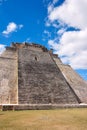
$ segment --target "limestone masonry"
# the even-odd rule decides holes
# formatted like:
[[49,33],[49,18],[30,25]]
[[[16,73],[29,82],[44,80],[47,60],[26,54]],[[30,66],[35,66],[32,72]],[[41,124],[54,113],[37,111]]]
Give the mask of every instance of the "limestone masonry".
[[74,104],[87,103],[87,84],[72,68],[68,65],[64,65],[61,61],[59,57],[55,54],[52,53],[52,50],[48,50],[44,47],[43,46],[38,44],[34,44],[22,43],[23,44],[17,43],[13,43],[10,47],[6,47],[6,49],[0,56],[0,105],[9,105],[22,107],[30,105],[31,106],[37,105],[38,106],[42,105],[43,106],[57,105],[70,104]]

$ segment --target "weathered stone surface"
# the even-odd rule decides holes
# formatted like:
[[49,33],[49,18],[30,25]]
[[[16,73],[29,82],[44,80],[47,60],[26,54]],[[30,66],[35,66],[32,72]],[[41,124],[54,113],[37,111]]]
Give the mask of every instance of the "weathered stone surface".
[[7,49],[0,57],[0,104],[16,104],[18,99],[17,100],[17,95],[18,81],[17,82],[18,78],[17,61],[17,52],[13,50],[9,49]]
[[54,58],[55,61],[57,65],[60,69],[65,78],[71,87],[79,98],[81,102],[86,103],[87,103],[87,85],[85,81],[70,67],[72,66],[66,65],[65,65],[60,62],[59,61],[57,58]]
[[18,49],[18,67],[19,73],[18,86],[19,104],[48,104],[50,103],[55,104],[53,103],[59,104],[74,103],[78,103],[78,101],[75,95],[66,82],[66,81],[63,76],[61,72],[58,68],[57,66],[50,55],[49,52],[38,51],[38,48],[34,50],[34,47],[33,50],[30,48],[24,48],[22,49]]
[[[15,44],[13,43],[11,47],[7,47],[5,52],[1,55],[0,56],[0,104],[6,104],[10,105],[15,104],[15,105],[19,104],[19,108],[20,107],[24,105],[28,105],[22,108],[27,108],[29,105],[29,110],[35,104],[36,104],[36,108],[35,106],[34,109],[47,108],[52,108],[54,104],[78,104],[82,102],[87,103],[87,85],[82,78],[78,76],[70,66],[65,66],[58,57],[57,55],[53,54],[52,55],[52,51],[53,50],[49,51],[44,47],[40,45],[36,44],[26,44],[28,43],[22,44],[18,44],[20,43]],[[56,105],[55,106],[56,109]]]

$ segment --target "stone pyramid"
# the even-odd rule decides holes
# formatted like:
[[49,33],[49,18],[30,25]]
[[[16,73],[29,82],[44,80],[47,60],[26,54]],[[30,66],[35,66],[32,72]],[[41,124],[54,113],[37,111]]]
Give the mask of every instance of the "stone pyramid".
[[55,105],[53,106],[59,105],[74,104],[87,103],[87,84],[71,67],[71,66],[63,64],[58,56],[58,55],[52,53],[52,50],[49,50],[43,46],[38,44],[18,43],[12,43],[11,47],[6,47],[6,49],[0,56],[0,104],[3,105],[12,105],[17,107],[18,106],[28,106],[30,105],[32,110],[32,106],[36,105],[40,108],[40,105],[46,106]]

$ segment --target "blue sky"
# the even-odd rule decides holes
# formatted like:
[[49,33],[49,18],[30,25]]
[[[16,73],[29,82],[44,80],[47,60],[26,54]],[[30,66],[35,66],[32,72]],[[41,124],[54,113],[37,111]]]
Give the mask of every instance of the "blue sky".
[[53,48],[55,53],[59,54],[59,56],[65,64],[70,64],[83,78],[87,80],[87,52],[87,45],[86,40],[87,42],[87,35],[86,37],[87,31],[87,20],[86,16],[87,8],[87,4],[86,0],[37,0],[39,1],[33,0],[0,0],[0,52],[3,51],[4,47],[6,46],[10,46],[11,42],[33,42],[41,44],[46,46],[48,49]]

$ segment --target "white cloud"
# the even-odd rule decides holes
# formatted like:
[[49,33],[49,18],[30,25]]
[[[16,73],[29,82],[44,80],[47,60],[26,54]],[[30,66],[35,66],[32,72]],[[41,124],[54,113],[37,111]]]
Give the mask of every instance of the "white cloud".
[[8,37],[9,34],[13,32],[16,32],[17,30],[22,28],[24,26],[22,24],[18,25],[16,23],[12,22],[10,22],[7,26],[6,31],[5,29],[2,33],[3,35]]
[[64,54],[68,55],[72,55],[76,53],[80,53],[82,51],[86,51],[87,49],[87,38],[86,34],[87,32],[87,28],[86,30],[82,31],[84,30],[80,31],[76,31],[78,32],[74,31],[73,32],[71,31],[72,32],[68,31],[70,32],[65,32],[62,36],[60,40],[60,50],[61,48],[60,53],[62,55],[66,55]]
[[16,31],[17,27],[17,25],[13,22],[12,22],[7,25],[7,29],[2,32],[3,34],[7,35],[12,32]]
[[[61,23],[62,22],[62,24],[58,26],[60,26],[60,30],[57,31],[58,36],[53,39],[48,41],[49,46],[53,48],[56,54],[57,53],[61,57],[63,62],[65,63],[69,63],[73,68],[78,69],[87,69],[87,19],[86,15],[87,9],[87,0],[65,0],[65,2],[61,5],[57,7],[51,7],[53,8],[49,11],[48,12],[48,23],[52,25],[56,24],[55,23],[55,21],[59,23]],[[71,26],[75,28],[81,29],[78,31],[66,31],[67,29],[63,26],[62,25],[64,23],[65,25],[66,23],[68,27]],[[59,38],[59,44],[55,39]],[[60,34],[61,36],[60,38],[59,36]]]
[[5,45],[1,44],[0,45],[0,55],[5,49]]
[[49,15],[53,10],[54,8],[54,5],[60,0],[53,0],[53,2],[48,4],[48,11]]
[[49,31],[45,30],[44,29],[44,34],[46,34],[49,38],[51,35],[51,33]]
[[56,43],[55,40],[49,40],[48,43],[51,48],[53,48],[56,53],[57,53],[57,52],[59,48],[59,44]]
[[61,29],[57,31],[58,36],[59,35],[62,35],[66,30],[66,28],[61,28]]
[[81,51],[78,55],[77,53],[76,56],[74,56],[70,57],[70,64],[73,68],[78,69],[84,69],[82,68],[87,69],[87,51]]
[[53,0],[53,4],[55,4],[60,0]]
[[48,13],[51,13],[54,7],[53,4],[49,4],[48,7]]
[[87,16],[86,18],[87,12],[86,14],[87,10],[87,0],[66,0],[63,5],[62,5],[58,7],[54,7],[51,11],[48,17],[50,18],[48,19],[52,22],[56,20],[58,20],[62,21],[67,24],[74,27],[82,29],[86,29],[84,28],[87,27]]
[[60,40],[59,49],[57,50],[60,56],[64,56],[68,58],[66,62],[70,62],[69,63],[72,67],[76,69],[79,68],[79,69],[82,68],[87,68],[87,62],[86,58],[87,60],[86,54],[87,56],[87,38],[86,33],[87,35],[87,28],[86,30],[82,31],[84,30],[80,31],[76,32],[77,31],[71,32],[65,32],[62,36]]
[[86,29],[83,31],[84,30],[80,31],[76,32],[76,31],[71,32],[69,31],[70,32],[65,32],[62,36],[59,42],[60,43],[59,45],[56,41],[55,43],[55,39],[53,40],[49,40],[48,44],[54,49],[55,53],[59,54],[60,57],[63,57],[62,60],[64,63],[69,63],[73,68],[78,69],[82,68],[86,69],[87,67],[87,38],[86,33],[87,35],[87,29]]

